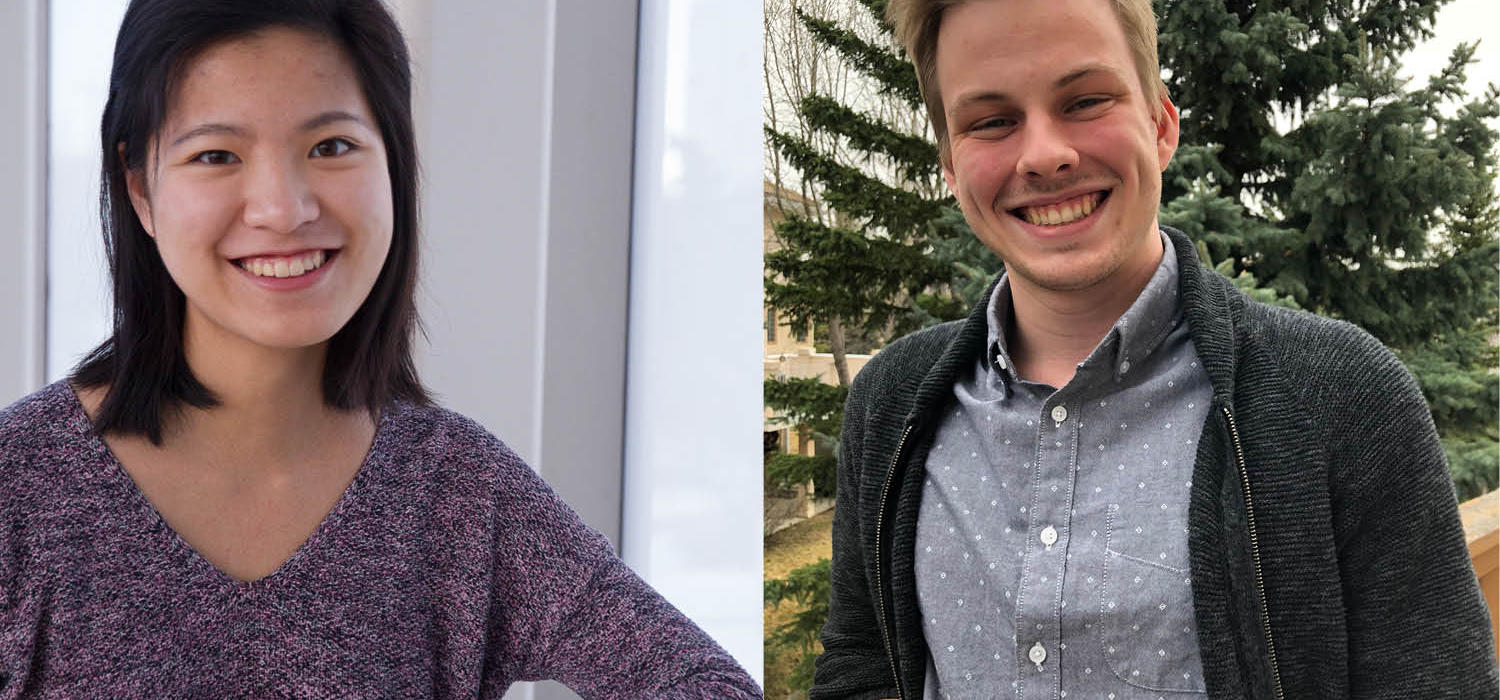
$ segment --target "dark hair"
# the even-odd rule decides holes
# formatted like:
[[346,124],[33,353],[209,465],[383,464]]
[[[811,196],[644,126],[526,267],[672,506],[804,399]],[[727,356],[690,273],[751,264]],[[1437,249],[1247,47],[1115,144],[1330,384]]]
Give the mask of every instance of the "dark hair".
[[335,40],[351,60],[385,146],[392,193],[394,222],[390,250],[371,292],[346,325],[330,339],[322,380],[324,402],[339,409],[365,408],[374,414],[394,399],[429,404],[411,356],[412,336],[419,329],[414,297],[418,257],[417,159],[411,112],[411,77],[408,51],[397,24],[379,0],[131,0],[116,39],[108,98],[101,123],[102,168],[100,198],[104,241],[113,287],[114,308],[111,337],[82,360],[70,378],[84,387],[109,386],[94,422],[97,431],[142,434],[160,445],[165,412],[189,405],[205,409],[218,405],[217,397],[190,372],[182,342],[186,301],[131,206],[125,172],[146,168],[148,144],[164,122],[170,90],[185,65],[208,46],[277,25],[310,30]]

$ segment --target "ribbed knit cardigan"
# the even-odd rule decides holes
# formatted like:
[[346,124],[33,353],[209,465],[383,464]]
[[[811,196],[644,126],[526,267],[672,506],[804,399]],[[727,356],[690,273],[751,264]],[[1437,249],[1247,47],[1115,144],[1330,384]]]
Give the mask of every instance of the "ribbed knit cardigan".
[[62,380],[0,411],[0,698],[499,698],[513,681],[555,679],[588,698],[760,698],[754,682],[726,652],[618,560],[605,537],[590,528],[511,450],[473,421],[441,408],[398,403],[384,410],[367,459],[332,511],[299,550],[273,574],[252,583],[234,580],[217,569],[182,540],[141,493],[98,436],[71,389]]
[[[1179,285],[1192,340],[1213,385],[1212,407],[1200,437],[1189,498],[1189,548],[1195,616],[1208,698],[1496,698],[1497,670],[1488,616],[1468,555],[1449,471],[1425,400],[1412,376],[1384,346],[1354,325],[1250,301],[1227,280],[1202,266],[1189,238],[1164,226],[1179,262]],[[914,546],[927,450],[960,371],[971,366],[985,349],[984,303],[967,318],[908,335],[877,354],[853,382],[847,403],[840,451],[830,611],[810,698],[921,698],[927,658],[914,577]]]

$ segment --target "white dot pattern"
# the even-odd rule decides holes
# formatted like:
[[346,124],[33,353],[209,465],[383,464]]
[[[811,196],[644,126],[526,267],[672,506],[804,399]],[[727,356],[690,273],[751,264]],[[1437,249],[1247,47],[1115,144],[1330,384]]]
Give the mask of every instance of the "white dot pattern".
[[[1165,254],[1154,278],[1116,326],[1060,390],[1020,378],[1006,355],[1001,334],[1010,307],[1008,285],[1000,284],[991,300],[991,357],[1007,358],[1004,364],[980,361],[954,385],[958,410],[945,413],[926,458],[927,474],[918,521],[915,569],[925,637],[932,654],[925,697],[996,697],[995,688],[1012,687],[1016,698],[1103,697],[1130,699],[1204,693],[1187,565],[1187,508],[1197,436],[1208,415],[1212,391],[1179,313],[1174,256]],[[1027,654],[1038,643],[1047,653],[1038,665]],[[1128,375],[1119,371],[1125,356],[1133,363]]]

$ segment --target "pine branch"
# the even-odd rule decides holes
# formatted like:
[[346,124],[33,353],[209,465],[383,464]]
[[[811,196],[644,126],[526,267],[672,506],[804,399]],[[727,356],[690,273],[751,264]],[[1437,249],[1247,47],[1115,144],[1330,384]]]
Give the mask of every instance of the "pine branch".
[[865,152],[882,154],[894,160],[898,179],[910,181],[925,181],[938,177],[940,170],[937,147],[925,137],[900,133],[891,127],[823,95],[810,94],[801,101],[799,109],[811,127],[840,135],[846,139],[850,146]]
[[910,64],[893,51],[873,45],[859,37],[852,31],[829,21],[814,17],[798,9],[797,15],[818,42],[834,50],[851,65],[877,82],[882,93],[894,95],[904,100],[915,109],[921,109],[923,104],[915,74]]
[[817,151],[804,141],[796,137],[767,129],[766,133],[776,148],[808,178],[823,185],[822,201],[847,216],[904,240],[919,236],[926,230],[926,224],[939,216],[942,211],[939,203],[924,198],[919,195],[888,185],[854,167],[837,162]]

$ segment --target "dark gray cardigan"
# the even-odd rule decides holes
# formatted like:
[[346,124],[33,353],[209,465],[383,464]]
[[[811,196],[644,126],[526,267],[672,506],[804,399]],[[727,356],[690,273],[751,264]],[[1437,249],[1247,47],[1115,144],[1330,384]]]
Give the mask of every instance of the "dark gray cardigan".
[[[1195,616],[1209,698],[1497,698],[1497,672],[1488,615],[1470,562],[1447,465],[1424,398],[1411,375],[1384,346],[1354,325],[1252,302],[1221,276],[1201,266],[1190,239],[1165,227],[1178,257],[1182,297],[1192,339],[1213,384],[1213,399],[1195,461],[1189,506],[1189,546]],[[830,614],[810,698],[921,698],[927,658],[914,579],[914,549],[926,454],[958,374],[984,352],[986,326],[983,302],[965,319],[909,335],[881,351],[855,379],[847,402],[840,453]]]

